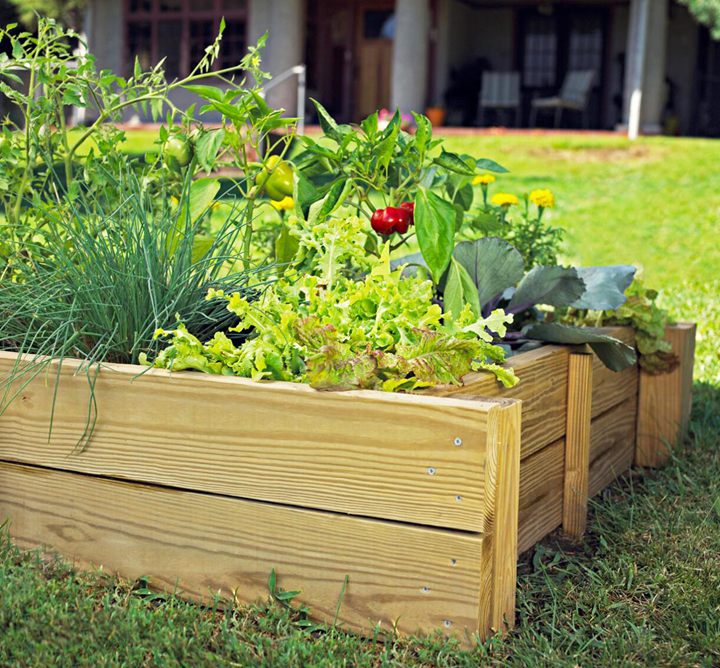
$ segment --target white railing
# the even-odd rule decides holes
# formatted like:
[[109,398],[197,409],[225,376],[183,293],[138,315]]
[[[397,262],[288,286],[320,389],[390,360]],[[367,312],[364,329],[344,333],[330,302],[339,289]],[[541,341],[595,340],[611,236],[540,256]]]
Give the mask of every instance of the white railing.
[[306,65],[299,64],[284,71],[271,79],[263,88],[263,94],[274,87],[292,77],[297,75],[297,101],[296,114],[298,119],[297,128],[297,134],[304,134],[305,118],[306,92]]

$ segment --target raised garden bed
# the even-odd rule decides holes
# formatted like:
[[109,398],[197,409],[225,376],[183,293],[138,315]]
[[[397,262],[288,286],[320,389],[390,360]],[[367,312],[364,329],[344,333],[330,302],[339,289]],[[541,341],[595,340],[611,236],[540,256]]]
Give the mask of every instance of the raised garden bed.
[[[90,393],[86,376],[76,374],[79,363],[68,361],[33,380],[0,418],[0,517],[10,519],[10,533],[21,546],[48,546],[83,564],[96,564],[129,577],[148,576],[153,584],[204,600],[218,593],[245,603],[267,596],[267,577],[273,568],[283,589],[299,589],[314,615],[366,631],[377,624],[406,633],[439,629],[465,640],[513,625],[516,556],[561,524],[576,538],[584,531],[587,500],[633,464],[658,463],[686,428],[689,412],[694,326],[679,326],[667,332],[682,363],[671,375],[647,376],[632,368],[617,374],[606,370],[593,356],[574,348],[547,346],[511,359],[521,383],[505,391],[488,374],[472,374],[463,387],[433,391],[436,396],[369,392],[317,392],[303,385],[150,370],[138,378],[139,366],[107,365],[96,380],[97,421],[89,446],[79,453],[74,449],[85,432]],[[0,353],[0,377],[18,362],[13,353]],[[51,434],[48,438],[56,376],[59,384]],[[613,332],[629,340],[629,329]]]

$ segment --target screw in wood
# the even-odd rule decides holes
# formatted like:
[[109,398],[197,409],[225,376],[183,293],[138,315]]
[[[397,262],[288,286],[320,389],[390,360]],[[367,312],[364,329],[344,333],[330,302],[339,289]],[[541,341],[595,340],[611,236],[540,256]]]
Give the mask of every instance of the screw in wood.
[[433,475],[435,475],[436,471],[436,470],[433,466],[427,468],[427,473],[432,476]]
[[454,446],[458,447],[462,445],[463,442],[461,437],[455,437],[453,442]]

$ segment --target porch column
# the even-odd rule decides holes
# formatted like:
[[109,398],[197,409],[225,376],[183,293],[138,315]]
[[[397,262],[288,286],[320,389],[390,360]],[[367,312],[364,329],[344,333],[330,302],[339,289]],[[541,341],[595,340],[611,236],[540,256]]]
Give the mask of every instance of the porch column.
[[[274,76],[279,75],[294,66],[304,63],[303,46],[305,29],[304,0],[251,0],[249,10],[248,38],[250,43],[255,43],[265,31],[269,33],[267,45],[262,55],[264,69]],[[288,115],[296,116],[297,104],[297,76],[291,77],[267,91],[267,101],[272,106],[286,109]]]
[[398,107],[405,112],[411,111],[424,112],[427,101],[428,54],[430,17],[429,0],[396,0],[395,19],[395,32],[393,50],[392,75],[392,108]]
[[668,0],[631,0],[626,53],[626,71],[624,89],[624,123],[632,136],[636,128],[646,134],[656,134],[661,131],[662,115],[665,102],[665,84]]

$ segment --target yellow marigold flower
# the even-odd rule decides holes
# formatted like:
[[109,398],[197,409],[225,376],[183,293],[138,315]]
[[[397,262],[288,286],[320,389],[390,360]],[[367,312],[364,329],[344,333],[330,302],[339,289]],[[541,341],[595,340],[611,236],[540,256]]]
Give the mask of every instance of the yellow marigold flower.
[[471,184],[475,186],[480,185],[487,185],[495,182],[496,178],[491,174],[487,173],[483,173],[475,176]]
[[519,202],[518,198],[514,195],[509,193],[504,193],[500,192],[493,195],[491,199],[491,203],[496,206],[503,206],[508,207],[512,205],[517,205]]
[[553,193],[548,189],[538,189],[532,191],[529,196],[530,201],[539,207],[544,208],[552,208],[555,202]]
[[287,196],[280,200],[271,200],[270,202],[273,207],[278,211],[285,210],[289,210],[293,209],[294,205],[294,201],[292,197]]

